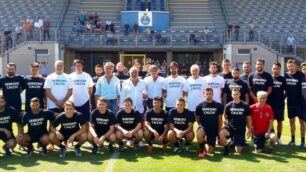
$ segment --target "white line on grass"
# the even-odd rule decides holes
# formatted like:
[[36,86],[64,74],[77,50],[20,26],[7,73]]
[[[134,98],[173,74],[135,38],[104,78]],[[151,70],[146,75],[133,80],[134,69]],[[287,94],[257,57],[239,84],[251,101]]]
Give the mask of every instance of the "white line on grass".
[[109,162],[107,167],[105,171],[106,172],[112,172],[114,167],[114,165],[116,161],[117,158],[119,157],[120,153],[119,151],[115,151],[112,155]]

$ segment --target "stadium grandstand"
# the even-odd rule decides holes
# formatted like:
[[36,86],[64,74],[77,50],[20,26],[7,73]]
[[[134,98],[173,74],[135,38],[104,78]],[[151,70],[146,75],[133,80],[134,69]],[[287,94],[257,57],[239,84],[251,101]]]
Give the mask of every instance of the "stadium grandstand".
[[[87,72],[93,73],[93,66],[98,63],[104,63],[110,60],[114,62],[121,61],[130,66],[130,61],[135,58],[156,61],[160,64],[164,61],[168,62],[175,60],[187,65],[197,63],[207,67],[209,61],[213,60],[220,61],[224,58],[228,58],[240,67],[243,60],[249,60],[253,62],[259,57],[270,58],[270,62],[278,61],[282,63],[288,57],[294,58],[299,61],[303,61],[305,50],[306,38],[305,1],[300,0],[288,5],[286,0],[271,1],[257,0],[155,0],[148,1],[136,0],[27,0],[11,0],[7,1],[1,0],[0,7],[1,56],[3,65],[9,61],[17,61],[18,65],[27,64],[34,60],[41,63],[52,64],[57,59],[63,59],[66,63],[66,70],[70,69],[73,59],[78,58],[85,60]],[[43,26],[35,27],[35,22],[40,20],[45,21],[46,18],[49,23],[47,30],[49,34],[48,36]],[[21,73],[28,73],[27,69],[17,69]],[[31,24],[30,28],[25,28],[27,20]],[[142,22],[141,15],[146,17]],[[9,35],[5,36],[6,30]]]

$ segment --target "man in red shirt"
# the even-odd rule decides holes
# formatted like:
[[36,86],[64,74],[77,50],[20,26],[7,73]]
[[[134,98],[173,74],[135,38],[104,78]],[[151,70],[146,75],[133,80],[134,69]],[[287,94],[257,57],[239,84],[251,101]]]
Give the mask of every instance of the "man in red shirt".
[[271,153],[272,149],[272,147],[275,143],[277,140],[277,138],[275,134],[271,132],[273,127],[273,123],[274,117],[272,109],[270,105],[266,104],[268,93],[264,91],[258,91],[257,94],[258,103],[251,105],[250,108],[252,112],[252,116],[253,136],[253,140],[256,154],[257,153],[261,153],[265,145],[265,141],[270,138],[270,143],[268,148],[266,150],[267,153]]

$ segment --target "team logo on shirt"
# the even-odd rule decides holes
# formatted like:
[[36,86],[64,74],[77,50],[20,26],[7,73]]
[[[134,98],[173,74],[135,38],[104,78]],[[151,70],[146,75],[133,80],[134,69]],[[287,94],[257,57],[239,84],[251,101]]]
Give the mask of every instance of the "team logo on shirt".
[[37,119],[33,119],[29,120],[30,127],[31,126],[36,126],[43,125],[44,119],[45,118],[35,118]]
[[62,126],[66,129],[71,129],[76,128],[77,122],[71,122],[69,123],[63,123]]
[[151,123],[156,125],[160,125],[163,124],[164,119],[162,118],[151,118]]
[[186,124],[186,118],[173,118],[175,124],[179,125],[183,125]]
[[286,79],[287,85],[291,85],[296,86],[298,82],[298,80],[293,78],[288,78]]
[[135,119],[136,118],[122,118],[123,123],[126,124],[133,124]]
[[266,79],[260,78],[253,78],[253,84],[260,85],[266,85],[264,84],[268,81]]
[[10,116],[4,116],[6,117],[1,117],[0,120],[0,124],[5,124],[9,123],[9,122],[11,118]]
[[18,89],[19,87],[19,82],[9,82],[5,83],[6,90],[7,89]]
[[215,108],[202,108],[202,111],[204,115],[212,115],[216,114],[217,109]]
[[109,119],[99,118],[96,119],[97,124],[102,125],[107,125],[109,121]]
[[243,115],[244,111],[244,109],[242,108],[230,108],[231,114],[234,115]]

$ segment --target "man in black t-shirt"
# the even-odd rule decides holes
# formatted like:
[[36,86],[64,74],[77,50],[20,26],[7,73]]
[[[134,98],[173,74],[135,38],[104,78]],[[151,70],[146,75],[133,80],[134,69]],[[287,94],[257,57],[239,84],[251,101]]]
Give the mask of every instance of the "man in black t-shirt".
[[264,66],[265,62],[264,59],[260,58],[256,60],[256,71],[250,74],[248,81],[250,92],[250,102],[248,103],[252,104],[258,102],[257,97],[257,95],[256,97],[258,91],[265,91],[270,95],[272,91],[273,81],[271,74],[268,73],[264,71]]
[[113,147],[112,145],[116,142],[115,127],[116,123],[116,119],[115,115],[111,110],[107,109],[107,101],[105,98],[99,97],[97,100],[97,109],[93,110],[90,117],[90,127],[88,135],[88,140],[93,146],[92,153],[95,154],[98,152],[98,146],[103,146],[104,142],[107,141],[109,142],[109,148],[110,152],[113,152]]
[[248,84],[248,78],[251,72],[251,65],[249,61],[244,61],[242,65],[243,73],[240,75],[240,79]]
[[129,145],[134,145],[134,149],[137,150],[139,147],[139,143],[142,139],[143,137],[142,122],[140,113],[132,108],[133,104],[132,99],[128,97],[124,99],[124,109],[118,111],[117,116],[117,123],[116,127],[117,129],[116,134],[117,140],[119,144],[119,149],[123,149],[123,139],[127,139]]
[[46,156],[47,154],[47,150],[46,146],[50,143],[49,140],[49,133],[47,128],[47,124],[48,120],[50,123],[54,120],[54,116],[53,112],[49,111],[45,111],[40,108],[40,101],[39,99],[35,97],[30,100],[30,111],[26,112],[22,119],[22,123],[25,128],[26,125],[28,129],[28,133],[23,134],[23,138],[21,142],[17,143],[23,146],[27,147],[27,156],[32,156],[34,151],[33,143],[38,142],[40,146],[41,146],[43,151],[43,155]]
[[196,115],[196,120],[199,126],[198,130],[197,131],[197,138],[200,148],[199,154],[198,157],[202,158],[205,156],[206,152],[210,154],[214,152],[216,141],[217,136],[218,138],[218,134],[222,126],[223,105],[213,100],[213,89],[209,87],[205,89],[205,101],[199,104],[196,108],[195,117]]
[[247,83],[246,83],[239,78],[240,73],[239,72],[239,68],[234,67],[232,70],[233,79],[229,80],[225,84],[223,98],[224,102],[225,101],[227,102],[223,104],[226,104],[232,101],[233,100],[231,94],[231,90],[234,88],[238,88],[240,91],[241,96],[240,97],[241,100],[246,102],[249,103],[249,89]]
[[92,110],[96,109],[96,104],[97,104],[95,100],[95,96],[94,94],[96,91],[96,85],[98,81],[98,79],[102,77],[104,74],[102,65],[98,64],[95,67],[95,74],[97,75],[92,78],[94,83],[93,89],[92,92],[93,93],[91,97],[92,106]]
[[[168,140],[175,145],[174,153],[181,153],[186,151],[186,146],[188,147],[192,142],[194,138],[193,126],[195,119],[194,114],[193,114],[187,109],[185,109],[185,101],[183,98],[179,98],[176,102],[176,108],[170,110],[168,117],[169,127],[168,136]],[[185,139],[185,143],[184,145],[184,140],[182,139]]]
[[279,63],[274,63],[272,66],[272,71],[273,83],[272,92],[269,97],[268,102],[268,103],[272,108],[274,116],[274,118],[277,122],[277,135],[278,139],[277,144],[282,144],[281,141],[282,127],[283,129],[282,121],[284,121],[285,98],[286,82],[284,77],[280,75],[281,69],[281,64]]
[[288,71],[285,75],[286,82],[287,88],[287,99],[288,117],[290,122],[291,136],[291,140],[288,145],[290,146],[294,146],[295,144],[295,127],[296,129],[295,122],[295,117],[299,118],[301,134],[301,142],[300,147],[303,149],[305,146],[305,124],[303,118],[303,109],[301,101],[302,103],[301,81],[303,80],[304,76],[302,72],[298,71],[297,70],[297,65],[295,61],[296,60],[289,59],[286,64]]
[[[79,157],[82,156],[80,149],[81,145],[87,141],[87,136],[86,127],[87,123],[85,118],[80,113],[75,111],[75,107],[73,103],[70,101],[66,101],[64,105],[64,112],[57,116],[50,127],[51,132],[50,135],[50,139],[51,143],[60,147],[59,157],[61,158],[65,157],[66,153],[66,148],[62,143],[62,142],[69,143],[73,143],[74,141],[78,142],[77,144],[74,148],[75,155]],[[60,125],[61,125],[60,130],[55,129]]]
[[306,120],[306,62],[305,62],[301,64],[302,71],[304,75],[304,78],[302,80],[302,84],[301,82],[302,88],[302,93],[303,99],[302,103],[303,101],[302,105],[303,109],[304,123]]
[[6,105],[6,102],[3,96],[0,96],[0,141],[1,139],[4,143],[4,146],[3,144],[2,148],[5,152],[6,155],[11,155],[11,153],[10,149],[14,149],[16,145],[16,139],[13,132],[12,124],[13,122],[17,123],[18,130],[17,139],[20,139],[23,133],[21,122],[21,119],[19,113],[12,107]]
[[5,100],[8,106],[10,106],[14,107],[17,111],[19,113],[21,113],[21,107],[22,103],[21,101],[21,97],[20,93],[24,90],[25,86],[24,79],[22,76],[16,75],[15,76],[16,70],[16,64],[12,63],[8,63],[6,67],[7,67],[7,76],[2,77],[0,80],[0,88],[2,89]]
[[224,78],[226,84],[231,78],[232,80],[232,74],[230,70],[231,64],[229,59],[223,59],[222,64],[222,72],[218,74]]
[[168,124],[166,111],[162,110],[162,98],[158,97],[154,97],[153,100],[153,108],[148,110],[145,114],[145,126],[144,137],[148,144],[149,144],[148,151],[149,153],[153,153],[153,142],[154,140],[159,142],[163,144],[163,150],[166,151],[167,149],[167,140]]
[[[220,144],[225,147],[224,148],[224,154],[225,156],[229,155],[229,145],[232,144],[235,146],[235,152],[240,153],[241,153],[243,149],[246,145],[245,134],[246,126],[248,127],[249,131],[249,136],[252,131],[251,111],[248,104],[247,103],[240,100],[240,93],[239,89],[235,88],[232,91],[232,93],[233,101],[229,103],[225,106],[224,119],[225,117],[225,127],[220,131],[219,135],[220,139]],[[229,138],[231,138],[231,140],[230,144],[226,143]]]
[[30,100],[35,97],[39,99],[40,101],[40,108],[42,108],[42,110],[45,106],[45,91],[43,87],[44,85],[45,79],[42,77],[41,76],[39,70],[39,64],[35,62],[31,64],[31,70],[32,76],[28,77],[25,78],[25,89],[26,93],[25,95],[26,103],[25,108],[26,106],[26,112],[27,112],[31,111],[30,104]]

